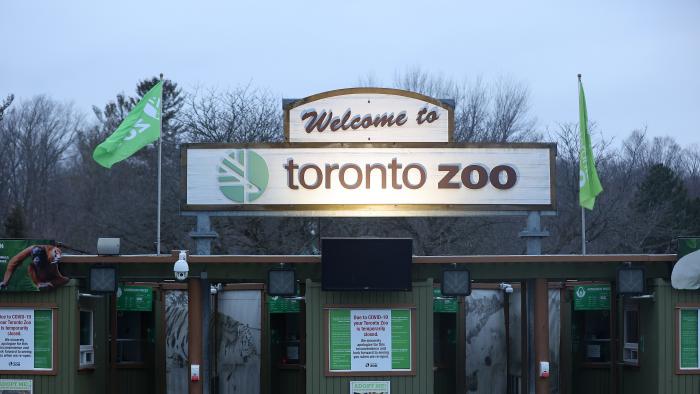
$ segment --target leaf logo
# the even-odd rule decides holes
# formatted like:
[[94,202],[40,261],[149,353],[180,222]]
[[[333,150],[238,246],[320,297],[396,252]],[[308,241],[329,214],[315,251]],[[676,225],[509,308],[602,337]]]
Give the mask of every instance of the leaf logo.
[[264,192],[268,184],[269,176],[269,172],[265,160],[254,151],[245,149],[230,150],[219,164],[218,171],[218,178],[219,188],[225,197],[234,202],[244,204],[252,202],[259,198]]

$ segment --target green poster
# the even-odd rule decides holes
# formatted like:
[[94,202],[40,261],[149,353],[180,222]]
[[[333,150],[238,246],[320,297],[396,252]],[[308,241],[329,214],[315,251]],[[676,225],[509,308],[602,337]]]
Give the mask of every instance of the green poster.
[[34,310],[34,369],[52,369],[52,332],[53,328],[52,319],[52,310]]
[[391,317],[391,322],[392,330],[391,334],[392,344],[392,369],[398,369],[411,370],[411,311],[407,309],[401,309],[399,310],[392,310]]
[[698,353],[698,309],[681,309],[680,314],[680,368],[699,368]]
[[330,370],[351,370],[351,334],[350,313],[350,309],[331,309],[329,312],[329,353]]
[[119,286],[117,294],[117,310],[122,311],[141,311],[148,312],[152,311],[153,293],[151,287],[133,286]]
[[[44,264],[32,265],[32,247],[38,245],[45,246],[49,253],[54,250],[53,241],[47,240],[2,239],[0,239],[0,282],[0,291],[39,291],[38,284],[33,280],[31,273],[35,273],[39,270],[51,271],[52,269],[50,262],[51,257],[46,254],[47,258]],[[8,274],[8,265],[10,269]]]
[[451,297],[443,297],[440,288],[434,288],[433,291],[434,298],[433,305],[433,311],[437,313],[458,313],[458,299]]
[[300,300],[276,296],[268,296],[268,313],[300,313]]
[[584,285],[574,287],[574,310],[580,311],[585,310],[609,310],[610,308],[611,293],[609,285]]

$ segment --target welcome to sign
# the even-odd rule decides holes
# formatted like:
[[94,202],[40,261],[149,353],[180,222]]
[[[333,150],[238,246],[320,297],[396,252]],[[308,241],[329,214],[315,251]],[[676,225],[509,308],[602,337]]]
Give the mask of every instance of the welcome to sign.
[[418,212],[431,215],[447,212],[454,214],[464,211],[479,209],[503,210],[554,209],[553,179],[555,146],[551,144],[470,145],[450,144],[374,144],[369,147],[365,144],[280,144],[258,145],[218,145],[196,144],[184,146],[182,159],[183,187],[182,209],[187,210],[227,210],[260,214],[266,212],[294,214],[293,212],[317,215],[357,215],[361,213],[401,215]]
[[351,88],[325,92],[298,100],[284,100],[284,118],[285,136],[288,142],[439,142],[445,143],[451,142],[454,125],[454,103],[450,100],[439,100],[413,92],[395,89],[381,88]]

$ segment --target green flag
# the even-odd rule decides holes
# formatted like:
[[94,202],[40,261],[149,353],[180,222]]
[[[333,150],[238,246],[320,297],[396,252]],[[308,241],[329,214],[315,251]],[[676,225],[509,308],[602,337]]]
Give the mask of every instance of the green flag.
[[104,167],[109,168],[116,163],[129,157],[148,144],[154,142],[159,138],[161,131],[162,87],[163,82],[161,81],[148,91],[112,134],[104,141],[96,147],[93,153],[94,160]]
[[580,166],[579,195],[580,205],[585,208],[592,210],[594,206],[596,196],[601,193],[603,189],[601,185],[597,174],[588,127],[588,120],[586,104],[584,92],[579,74],[579,103],[580,121],[579,125],[580,133]]

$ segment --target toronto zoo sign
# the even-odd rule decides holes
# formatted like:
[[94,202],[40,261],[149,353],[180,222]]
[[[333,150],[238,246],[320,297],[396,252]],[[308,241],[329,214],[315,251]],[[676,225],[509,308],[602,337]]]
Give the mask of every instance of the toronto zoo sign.
[[476,145],[451,143],[452,109],[440,101],[412,93],[386,89],[345,89],[285,103],[286,144],[185,144],[182,150],[182,209],[187,210],[224,210],[253,215],[304,215],[315,216],[338,215],[348,216],[375,215],[455,215],[474,210],[551,210],[555,204],[553,177],[556,149],[554,144],[528,144]]

